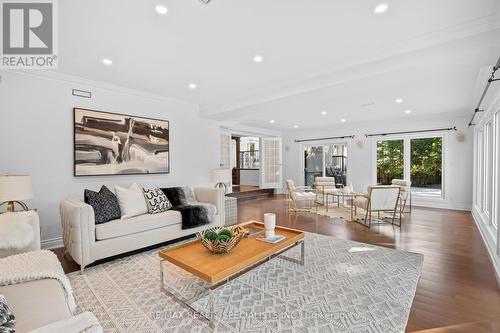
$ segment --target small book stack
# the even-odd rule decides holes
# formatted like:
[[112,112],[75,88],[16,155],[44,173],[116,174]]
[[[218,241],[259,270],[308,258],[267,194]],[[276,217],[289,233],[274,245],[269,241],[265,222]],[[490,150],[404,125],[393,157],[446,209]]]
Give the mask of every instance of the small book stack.
[[287,237],[280,235],[276,235],[273,237],[268,237],[270,238],[264,237],[260,237],[256,239],[268,243],[275,244],[285,239]]

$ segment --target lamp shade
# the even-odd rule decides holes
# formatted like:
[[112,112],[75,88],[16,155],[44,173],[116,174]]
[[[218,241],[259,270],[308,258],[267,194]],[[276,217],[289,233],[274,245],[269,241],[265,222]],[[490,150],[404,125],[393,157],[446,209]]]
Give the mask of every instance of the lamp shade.
[[211,172],[211,176],[210,178],[211,182],[218,183],[226,183],[231,181],[232,179],[231,170],[229,169],[213,169]]
[[31,176],[27,175],[4,175],[0,177],[0,202],[9,201],[20,201],[29,199],[33,198],[32,183]]

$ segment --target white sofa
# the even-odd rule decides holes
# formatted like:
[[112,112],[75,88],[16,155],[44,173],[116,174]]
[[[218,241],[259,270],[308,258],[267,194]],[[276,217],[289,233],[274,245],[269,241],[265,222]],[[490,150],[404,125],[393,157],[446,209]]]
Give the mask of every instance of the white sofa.
[[170,210],[157,214],[147,214],[125,219],[119,219],[95,225],[93,208],[81,199],[69,198],[63,200],[60,205],[60,213],[63,232],[63,239],[66,253],[70,254],[74,261],[80,265],[82,273],[85,266],[98,260],[187,236],[212,226],[224,226],[224,194],[222,190],[214,188],[192,188],[197,202],[215,205],[215,217],[212,223],[195,228],[182,230],[181,225],[182,221],[181,212]]

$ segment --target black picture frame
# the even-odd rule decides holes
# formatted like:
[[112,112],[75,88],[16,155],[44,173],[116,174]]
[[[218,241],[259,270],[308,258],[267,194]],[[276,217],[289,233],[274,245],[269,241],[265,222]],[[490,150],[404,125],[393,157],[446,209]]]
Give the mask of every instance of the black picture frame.
[[[74,107],[73,110],[73,177],[91,177],[98,176],[96,177],[113,176],[140,175],[149,175],[170,174],[170,121],[165,119],[154,118],[111,112],[97,110],[80,107]],[[120,173],[116,173],[82,174],[78,174],[77,171],[77,128],[76,115],[78,110],[105,114],[127,118],[131,118],[144,120],[148,120],[158,122],[162,122],[166,123],[167,128],[168,132],[167,137],[167,162],[166,171],[158,172],[138,172]]]

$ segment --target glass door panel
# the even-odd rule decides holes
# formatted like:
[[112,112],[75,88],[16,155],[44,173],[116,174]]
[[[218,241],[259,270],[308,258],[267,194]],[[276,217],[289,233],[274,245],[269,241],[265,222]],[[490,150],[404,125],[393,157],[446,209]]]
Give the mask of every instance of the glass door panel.
[[319,176],[323,176],[324,161],[323,146],[308,146],[310,147],[305,147],[304,152],[304,175],[305,179],[304,184],[313,188],[314,184],[315,177]]
[[336,144],[332,145],[328,145],[324,147],[325,151],[325,175],[329,177],[335,177],[337,184],[347,185],[346,179],[347,173],[347,164],[346,166],[347,158],[347,148],[345,144]]

